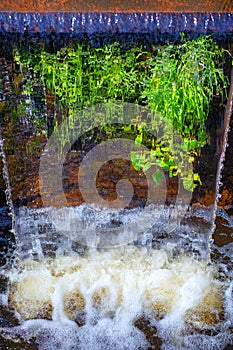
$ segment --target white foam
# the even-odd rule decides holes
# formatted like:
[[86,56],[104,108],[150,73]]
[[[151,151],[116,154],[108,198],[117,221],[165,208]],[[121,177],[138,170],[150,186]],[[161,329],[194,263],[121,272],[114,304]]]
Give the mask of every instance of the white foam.
[[[148,349],[146,335],[149,328],[155,326],[167,349],[185,349],[192,348],[190,344],[195,343],[196,348],[201,348],[206,341],[206,336],[196,329],[214,329],[221,326],[221,317],[217,317],[230,307],[230,289],[226,290],[225,295],[228,305],[223,305],[224,291],[225,285],[216,279],[216,270],[205,262],[184,255],[174,260],[165,250],[154,250],[138,249],[134,247],[127,247],[106,252],[91,251],[84,257],[74,254],[36,262],[29,260],[23,262],[18,270],[10,271],[9,276],[11,283],[11,288],[9,294],[9,301],[26,321],[16,329],[1,330],[5,335],[19,332],[26,341],[33,334],[40,345],[40,349],[92,349],[96,350],[125,349]],[[135,326],[135,322],[141,318],[150,320],[151,325],[141,331]],[[215,349],[210,340],[206,349]],[[224,330],[225,343],[228,335]],[[222,337],[218,344],[224,344]],[[191,336],[189,330],[193,332]]]

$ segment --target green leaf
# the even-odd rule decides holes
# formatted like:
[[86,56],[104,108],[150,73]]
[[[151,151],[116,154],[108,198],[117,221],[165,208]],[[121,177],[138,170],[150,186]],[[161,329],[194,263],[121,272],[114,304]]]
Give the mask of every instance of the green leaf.
[[181,179],[183,180],[183,185],[185,189],[192,192],[196,186],[193,181],[193,178],[189,176],[189,177]]
[[140,166],[135,162],[132,161],[132,164],[135,170],[138,171],[140,170]]
[[202,182],[198,173],[194,173],[193,176],[194,181],[196,181],[200,184],[202,184]]
[[162,172],[158,169],[157,168],[156,173],[155,171],[152,175],[152,178],[154,181],[156,185],[158,185],[163,181],[163,177],[164,177]]
[[152,165],[151,162],[146,162],[143,166],[143,172],[145,172],[150,169]]
[[141,132],[139,135],[138,134],[135,140],[136,145],[137,144],[141,144],[142,143],[143,135]]

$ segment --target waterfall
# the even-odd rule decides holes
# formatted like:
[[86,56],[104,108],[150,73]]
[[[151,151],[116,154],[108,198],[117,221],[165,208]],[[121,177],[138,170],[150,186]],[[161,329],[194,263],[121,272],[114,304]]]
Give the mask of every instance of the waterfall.
[[2,159],[3,167],[3,175],[5,180],[6,186],[6,192],[5,190],[6,196],[7,204],[9,207],[10,211],[10,215],[12,219],[12,228],[14,232],[15,230],[15,216],[13,203],[12,199],[11,190],[10,179],[8,170],[6,156],[4,148],[4,141],[2,138],[1,133],[0,136],[0,150],[1,148],[0,154]]
[[[130,151],[144,152],[147,148],[123,137],[108,139],[102,138],[100,143],[80,145],[82,135],[87,137],[90,129],[97,133],[112,114],[119,119],[113,122],[120,128],[123,124],[136,130],[138,118],[145,118],[149,125],[148,138],[155,133],[169,135],[174,142],[175,151],[180,150],[183,141],[170,125],[157,115],[155,120],[160,126],[157,132],[151,125],[152,113],[143,106],[130,103],[103,104],[78,111],[67,122],[59,109],[57,100],[45,85],[36,85],[30,92],[25,88],[27,81],[32,80],[32,71],[25,75],[20,67],[20,83],[28,93],[18,95],[15,103],[20,110],[18,119],[11,124],[14,114],[10,107],[4,114],[12,129],[2,128],[0,135],[0,152],[6,189],[6,198],[12,220],[12,230],[15,236],[17,249],[14,255],[18,264],[8,264],[1,269],[0,280],[1,285],[0,298],[3,324],[0,328],[0,342],[3,347],[13,347],[16,342],[22,349],[26,347],[45,349],[117,350],[121,349],[144,350],[150,349],[187,350],[205,348],[211,350],[232,347],[232,303],[231,244],[216,249],[216,255],[221,254],[228,258],[218,266],[218,256],[210,261],[211,244],[224,159],[227,146],[227,136],[232,109],[233,93],[233,69],[231,75],[231,85],[225,113],[220,158],[217,169],[212,169],[211,176],[216,174],[215,199],[209,187],[210,205],[192,201],[192,194],[182,186],[182,179],[177,175],[167,195],[168,177],[157,172],[157,188],[152,180],[153,170],[135,171],[130,164]],[[38,39],[36,32],[44,33],[49,29],[55,31],[59,41],[64,32],[73,38],[85,35],[96,46],[101,45],[101,40],[96,33],[105,32],[117,35],[133,31],[138,36],[146,28],[155,45],[167,35],[175,40],[183,29],[195,37],[198,29],[201,33],[218,32],[224,23],[226,32],[231,29],[232,14],[191,14],[147,13],[123,14],[101,13],[92,14],[50,13],[50,21],[45,20],[47,14],[31,13],[0,13],[1,31],[8,39],[18,33],[33,32],[32,42],[36,43]],[[56,114],[57,122],[53,127],[54,133],[50,134],[47,115]],[[232,219],[223,212],[220,216],[229,231],[233,228]],[[5,147],[7,136],[14,143],[13,152]],[[187,166],[185,176],[192,175],[193,167]],[[197,197],[203,195],[205,188],[200,184]],[[106,169],[111,171],[102,180],[101,175]],[[45,38],[45,45],[51,45],[50,39]],[[210,158],[207,150],[203,157]],[[16,67],[12,75],[18,75]],[[208,159],[207,166],[211,164],[212,159]],[[104,200],[109,195],[110,201]]]
[[108,12],[104,13],[75,13],[69,12],[57,13],[51,12],[49,15],[49,21],[46,20],[47,14],[32,12],[28,13],[12,12],[0,12],[0,19],[1,25],[0,32],[9,35],[14,35],[14,33],[25,33],[29,32],[34,34],[41,33],[51,33],[62,34],[66,33],[80,36],[87,35],[90,40],[95,40],[95,33],[107,33],[106,37],[113,34],[120,33],[146,34],[150,34],[155,41],[162,42],[164,37],[172,39],[178,39],[181,32],[185,32],[194,37],[198,34],[211,34],[221,38],[232,32],[232,13],[225,12],[219,13],[171,13],[167,12],[155,13],[129,13],[112,13]]
[[[5,193],[6,195],[6,200],[9,211],[9,216],[11,217],[11,221],[12,225],[11,232],[13,233],[15,240],[16,248],[14,254],[14,260],[15,258],[14,264],[17,263],[18,255],[17,251],[18,252],[20,245],[16,229],[16,219],[14,207],[12,197],[12,193],[8,168],[6,156],[4,148],[4,140],[2,136],[0,131],[0,155],[2,159],[3,169],[3,176],[5,181],[6,187]],[[8,264],[10,266],[12,263],[12,261],[7,261],[5,268]]]
[[221,174],[223,169],[226,151],[228,143],[228,135],[232,113],[233,99],[233,68],[231,72],[231,76],[230,80],[231,82],[228,99],[225,111],[224,122],[223,129],[222,133],[221,148],[222,149],[219,161],[216,179],[216,194],[215,205],[215,209],[216,211],[218,201],[219,199],[219,195],[221,184]]

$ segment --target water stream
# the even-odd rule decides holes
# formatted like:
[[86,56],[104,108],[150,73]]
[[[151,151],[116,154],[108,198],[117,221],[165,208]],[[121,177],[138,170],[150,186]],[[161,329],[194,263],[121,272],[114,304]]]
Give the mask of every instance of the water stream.
[[[228,350],[233,347],[232,255],[233,235],[232,207],[225,209],[217,209],[220,188],[221,174],[228,141],[227,137],[232,113],[233,87],[233,74],[224,118],[220,119],[222,110],[218,111],[221,137],[206,149],[200,157],[200,163],[203,168],[203,179],[208,171],[207,180],[199,186],[191,199],[185,191],[178,193],[178,201],[174,203],[163,193],[167,183],[165,177],[158,190],[149,195],[148,205],[143,202],[144,174],[137,177],[135,187],[139,187],[136,199],[132,199],[132,185],[127,185],[124,177],[120,177],[119,186],[113,189],[118,193],[117,205],[101,206],[101,200],[90,203],[97,194],[91,191],[91,201],[88,196],[90,172],[85,173],[85,167],[96,162],[101,170],[106,161],[108,166],[117,169],[117,176],[128,163],[117,163],[127,152],[128,143],[114,143],[114,157],[108,153],[109,144],[103,142],[103,148],[77,149],[65,148],[66,153],[57,155],[59,147],[52,137],[47,139],[41,127],[33,121],[45,118],[49,124],[51,96],[47,89],[30,91],[19,86],[30,79],[30,74],[24,77],[25,72],[8,58],[9,64],[4,73],[8,78],[1,77],[5,91],[0,94],[4,117],[0,142],[7,206],[2,208],[4,216],[10,210],[12,228],[15,238],[13,242],[15,253],[11,251],[2,265],[0,284],[0,343],[3,348],[17,349],[112,350],[159,349],[176,350],[189,349]],[[95,23],[112,26],[107,15],[97,19],[85,16],[73,17],[71,31],[76,30],[78,25],[90,25],[91,32]],[[77,165],[84,158],[82,187],[83,198],[78,197],[75,185]],[[153,18],[147,14],[147,26],[160,26],[160,16]],[[205,32],[217,20],[216,16],[206,15]],[[8,17],[4,30],[8,30],[14,22],[14,15]],[[42,26],[39,15],[34,14],[27,17],[29,24],[36,18]],[[19,119],[13,124],[14,114],[13,104],[17,105]],[[53,23],[55,27],[67,20],[65,14]],[[188,16],[181,15],[182,22],[188,26]],[[120,18],[114,16],[114,25],[120,26]],[[149,194],[153,185],[147,180]],[[170,16],[169,29],[173,24],[174,18]],[[10,101],[10,108],[5,107],[5,101]],[[19,106],[27,106],[21,114]],[[103,110],[95,110],[101,118]],[[140,24],[140,15],[133,20]],[[132,112],[134,107],[127,103],[127,107]],[[221,152],[216,156],[217,146]],[[198,25],[193,18],[192,25]],[[69,129],[76,130],[73,124]],[[59,179],[60,171],[62,179],[60,184]],[[214,134],[216,139],[216,124]]]
[[47,13],[38,13],[34,12],[24,13],[1,12],[0,16],[1,26],[1,31],[6,34],[23,33],[28,32],[33,34],[42,33],[51,33],[62,34],[67,33],[77,35],[87,35],[91,41],[96,35],[96,33],[107,33],[106,37],[114,33],[123,33],[150,34],[157,40],[171,39],[178,38],[180,32],[186,32],[196,36],[200,33],[226,37],[231,35],[232,27],[232,13],[224,12],[220,13],[171,13],[167,12],[155,13],[113,13],[109,12],[105,13],[74,13],[70,12],[58,13],[51,12],[49,16],[49,21],[46,20]]

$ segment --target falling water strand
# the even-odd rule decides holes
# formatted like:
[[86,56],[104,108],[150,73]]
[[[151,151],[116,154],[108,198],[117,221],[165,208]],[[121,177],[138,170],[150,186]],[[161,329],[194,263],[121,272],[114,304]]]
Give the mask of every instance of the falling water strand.
[[1,131],[0,133],[0,155],[2,159],[3,169],[3,176],[5,181],[6,189],[5,191],[7,204],[9,209],[9,216],[11,217],[12,223],[12,228],[11,230],[14,235],[15,238],[16,248],[14,255],[16,261],[18,257],[19,243],[18,237],[16,231],[16,222],[14,208],[12,197],[12,193],[11,189],[9,173],[8,171],[6,155],[4,147],[4,140],[2,137]]
[[[232,67],[231,73],[231,77],[230,82],[231,82],[230,86],[228,99],[225,111],[224,119],[223,132],[223,136],[221,142],[222,142],[221,149],[221,153],[218,166],[216,178],[216,192],[214,208],[214,220],[216,217],[217,203],[218,203],[220,187],[221,181],[222,171],[224,164],[226,150],[227,146],[228,138],[228,133],[230,126],[230,121],[232,112],[233,100],[233,69]],[[212,238],[211,236],[210,239]]]

